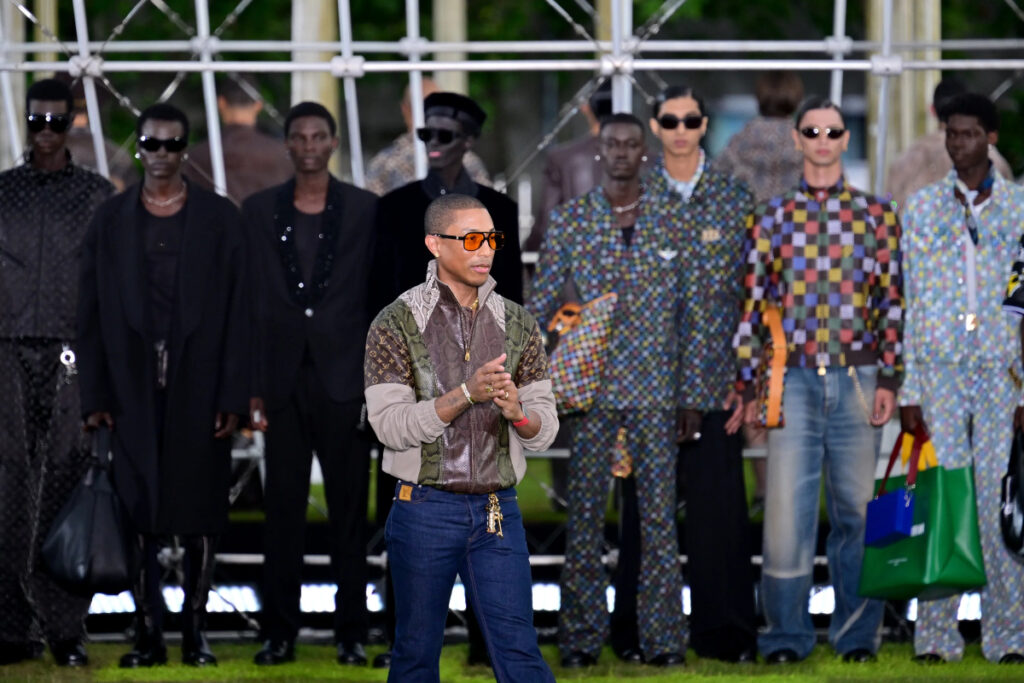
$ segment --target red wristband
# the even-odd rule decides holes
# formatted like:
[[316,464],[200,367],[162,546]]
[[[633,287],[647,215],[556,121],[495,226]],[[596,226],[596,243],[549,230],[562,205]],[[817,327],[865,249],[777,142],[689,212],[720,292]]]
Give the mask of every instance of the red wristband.
[[524,417],[520,421],[512,423],[513,427],[518,428],[526,425],[529,423],[529,419],[524,413]]

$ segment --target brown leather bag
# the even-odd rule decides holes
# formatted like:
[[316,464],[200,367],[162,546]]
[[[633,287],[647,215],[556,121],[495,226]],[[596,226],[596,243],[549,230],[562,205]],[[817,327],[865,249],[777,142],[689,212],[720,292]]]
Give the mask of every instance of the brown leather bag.
[[757,378],[757,398],[760,409],[760,423],[766,428],[777,428],[785,425],[782,409],[782,402],[787,355],[787,346],[780,311],[777,306],[769,304],[766,309],[763,318],[771,336],[770,343],[765,343]]

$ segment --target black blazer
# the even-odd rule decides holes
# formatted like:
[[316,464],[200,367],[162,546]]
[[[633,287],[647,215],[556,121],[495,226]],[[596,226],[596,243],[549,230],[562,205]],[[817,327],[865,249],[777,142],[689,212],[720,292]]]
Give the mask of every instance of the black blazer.
[[294,212],[294,180],[255,194],[244,202],[242,212],[247,232],[253,288],[254,344],[253,395],[265,399],[269,411],[284,404],[293,392],[302,360],[307,350],[329,396],[336,401],[358,400],[363,394],[363,357],[370,316],[369,305],[377,196],[331,177],[323,222],[323,230],[311,282],[303,283],[290,222]]
[[140,185],[136,184],[98,207],[83,243],[77,319],[77,349],[82,413],[109,412],[113,415],[114,483],[138,530],[151,533],[216,534],[226,529],[230,475],[230,438],[213,439],[215,415],[220,412],[248,415],[249,313],[247,302],[245,247],[236,207],[229,201],[189,183],[184,230],[178,263],[176,300],[172,321],[167,385],[162,406],[157,405],[156,362],[147,322],[149,303],[141,231]]

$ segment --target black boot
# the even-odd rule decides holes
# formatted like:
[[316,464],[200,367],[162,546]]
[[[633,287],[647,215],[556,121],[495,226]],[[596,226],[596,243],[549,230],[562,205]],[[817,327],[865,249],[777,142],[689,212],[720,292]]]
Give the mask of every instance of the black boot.
[[184,574],[185,579],[182,618],[182,663],[199,667],[217,665],[217,659],[211,651],[204,632],[206,619],[206,605],[212,582],[212,575],[215,561],[214,548],[214,538],[209,536],[199,536],[185,539]]
[[119,664],[120,668],[132,668],[149,667],[159,664],[165,664],[167,660],[166,647],[164,643],[162,629],[163,599],[159,589],[159,566],[156,560],[156,540],[139,536],[139,543],[142,550],[142,565],[132,590],[136,610],[135,629],[135,641],[133,649],[121,657]]

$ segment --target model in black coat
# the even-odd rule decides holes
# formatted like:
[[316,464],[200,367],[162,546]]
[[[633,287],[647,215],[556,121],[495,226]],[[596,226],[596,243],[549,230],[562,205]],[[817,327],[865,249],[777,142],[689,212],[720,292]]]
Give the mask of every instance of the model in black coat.
[[167,661],[162,629],[164,603],[159,587],[163,570],[156,559],[163,535],[176,534],[185,550],[183,565],[185,599],[182,612],[182,662],[199,666],[217,663],[203,634],[216,537],[227,528],[231,437],[240,416],[248,414],[249,388],[250,311],[248,301],[246,252],[237,211],[232,202],[184,181],[180,171],[189,124],[183,113],[168,104],[157,104],[140,114],[138,148],[145,180],[103,203],[96,211],[83,244],[77,322],[81,407],[88,430],[104,425],[113,429],[113,481],[138,533],[142,562],[133,587],[136,606],[135,647],[119,661],[123,668],[147,667]]
[[249,398],[249,316],[244,244],[238,213],[231,201],[190,184],[185,205],[185,226],[178,268],[176,309],[170,342],[165,408],[159,418],[156,403],[156,364],[147,326],[149,307],[139,224],[141,217],[140,185],[135,185],[98,207],[83,246],[78,315],[78,358],[83,416],[105,411],[113,417],[114,483],[137,531],[148,534],[217,535],[226,530],[230,481],[230,438],[214,438],[217,414],[247,415]]

